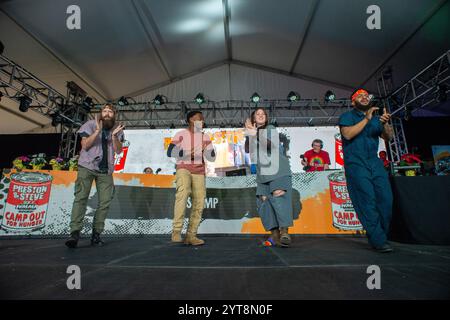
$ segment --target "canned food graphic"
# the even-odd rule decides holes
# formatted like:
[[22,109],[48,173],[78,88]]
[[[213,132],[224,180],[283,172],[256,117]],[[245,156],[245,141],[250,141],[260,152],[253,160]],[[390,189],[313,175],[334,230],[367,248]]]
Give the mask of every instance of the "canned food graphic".
[[330,184],[331,201],[333,225],[336,228],[342,230],[361,230],[363,229],[351,202],[347,189],[345,176],[344,172],[336,172],[329,175],[328,176]]
[[1,228],[12,231],[33,231],[44,227],[45,223],[51,188],[52,176],[48,174],[36,172],[20,172],[11,174],[11,180],[5,206]]
[[114,168],[114,172],[119,173],[124,171],[125,164],[130,143],[127,139],[123,143],[122,148],[122,152],[119,154],[114,154],[114,163],[115,167]]
[[339,134],[339,133],[335,135],[335,162],[340,165],[344,165],[344,160],[342,143],[341,134]]

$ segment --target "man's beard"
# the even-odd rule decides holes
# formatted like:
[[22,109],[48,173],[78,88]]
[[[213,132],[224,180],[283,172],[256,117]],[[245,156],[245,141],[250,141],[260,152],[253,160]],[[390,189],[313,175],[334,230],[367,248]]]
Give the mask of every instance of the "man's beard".
[[367,105],[364,105],[356,101],[355,102],[355,107],[359,110],[363,112],[365,112],[369,110],[371,107],[369,102]]
[[102,118],[102,122],[103,126],[104,129],[109,130],[114,127],[115,123],[115,119],[114,117],[112,118],[106,119]]

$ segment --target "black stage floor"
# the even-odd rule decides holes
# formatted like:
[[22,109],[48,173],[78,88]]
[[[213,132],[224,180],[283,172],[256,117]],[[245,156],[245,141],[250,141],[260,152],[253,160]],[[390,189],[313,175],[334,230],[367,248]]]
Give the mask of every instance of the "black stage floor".
[[[202,299],[431,299],[450,299],[450,246],[427,246],[392,243],[395,253],[383,254],[370,250],[365,238],[344,237],[295,236],[292,248],[266,248],[261,246],[262,236],[209,236],[201,237],[206,240],[206,245],[198,247],[170,244],[168,236],[156,236],[133,238],[105,238],[107,244],[101,248],[90,248],[88,238],[82,239],[78,249],[69,249],[64,246],[64,239],[16,239],[0,240],[0,298],[5,299]],[[81,270],[81,290],[68,290],[66,283],[69,276],[66,272],[68,265],[78,265]],[[366,283],[369,275],[366,268],[371,265],[378,265],[381,269],[381,290],[368,290]]]

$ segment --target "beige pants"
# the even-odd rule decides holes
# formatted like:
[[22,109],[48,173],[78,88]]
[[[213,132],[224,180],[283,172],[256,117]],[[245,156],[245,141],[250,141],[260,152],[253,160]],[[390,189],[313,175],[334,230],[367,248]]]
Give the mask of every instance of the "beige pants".
[[191,234],[196,234],[201,220],[206,194],[205,175],[196,174],[192,174],[186,169],[177,169],[176,174],[176,190],[174,210],[173,229],[175,231],[181,231],[183,225],[185,214],[188,197],[192,194],[192,205],[188,228],[187,232]]

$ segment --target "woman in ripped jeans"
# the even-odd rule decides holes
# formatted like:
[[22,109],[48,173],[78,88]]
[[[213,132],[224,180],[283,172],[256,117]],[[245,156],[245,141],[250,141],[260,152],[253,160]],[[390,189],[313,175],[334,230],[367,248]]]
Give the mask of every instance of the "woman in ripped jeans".
[[258,214],[260,215],[264,228],[272,233],[264,245],[275,245],[285,247],[289,247],[291,243],[291,238],[288,232],[288,228],[293,225],[292,190],[292,176],[290,168],[289,160],[284,153],[280,144],[278,133],[275,127],[268,124],[269,121],[267,113],[264,108],[258,107],[252,113],[250,118],[246,120],[245,124],[246,140],[245,146],[246,152],[250,153],[251,159],[256,159],[257,167],[257,178],[256,176],[257,188],[256,193]]

